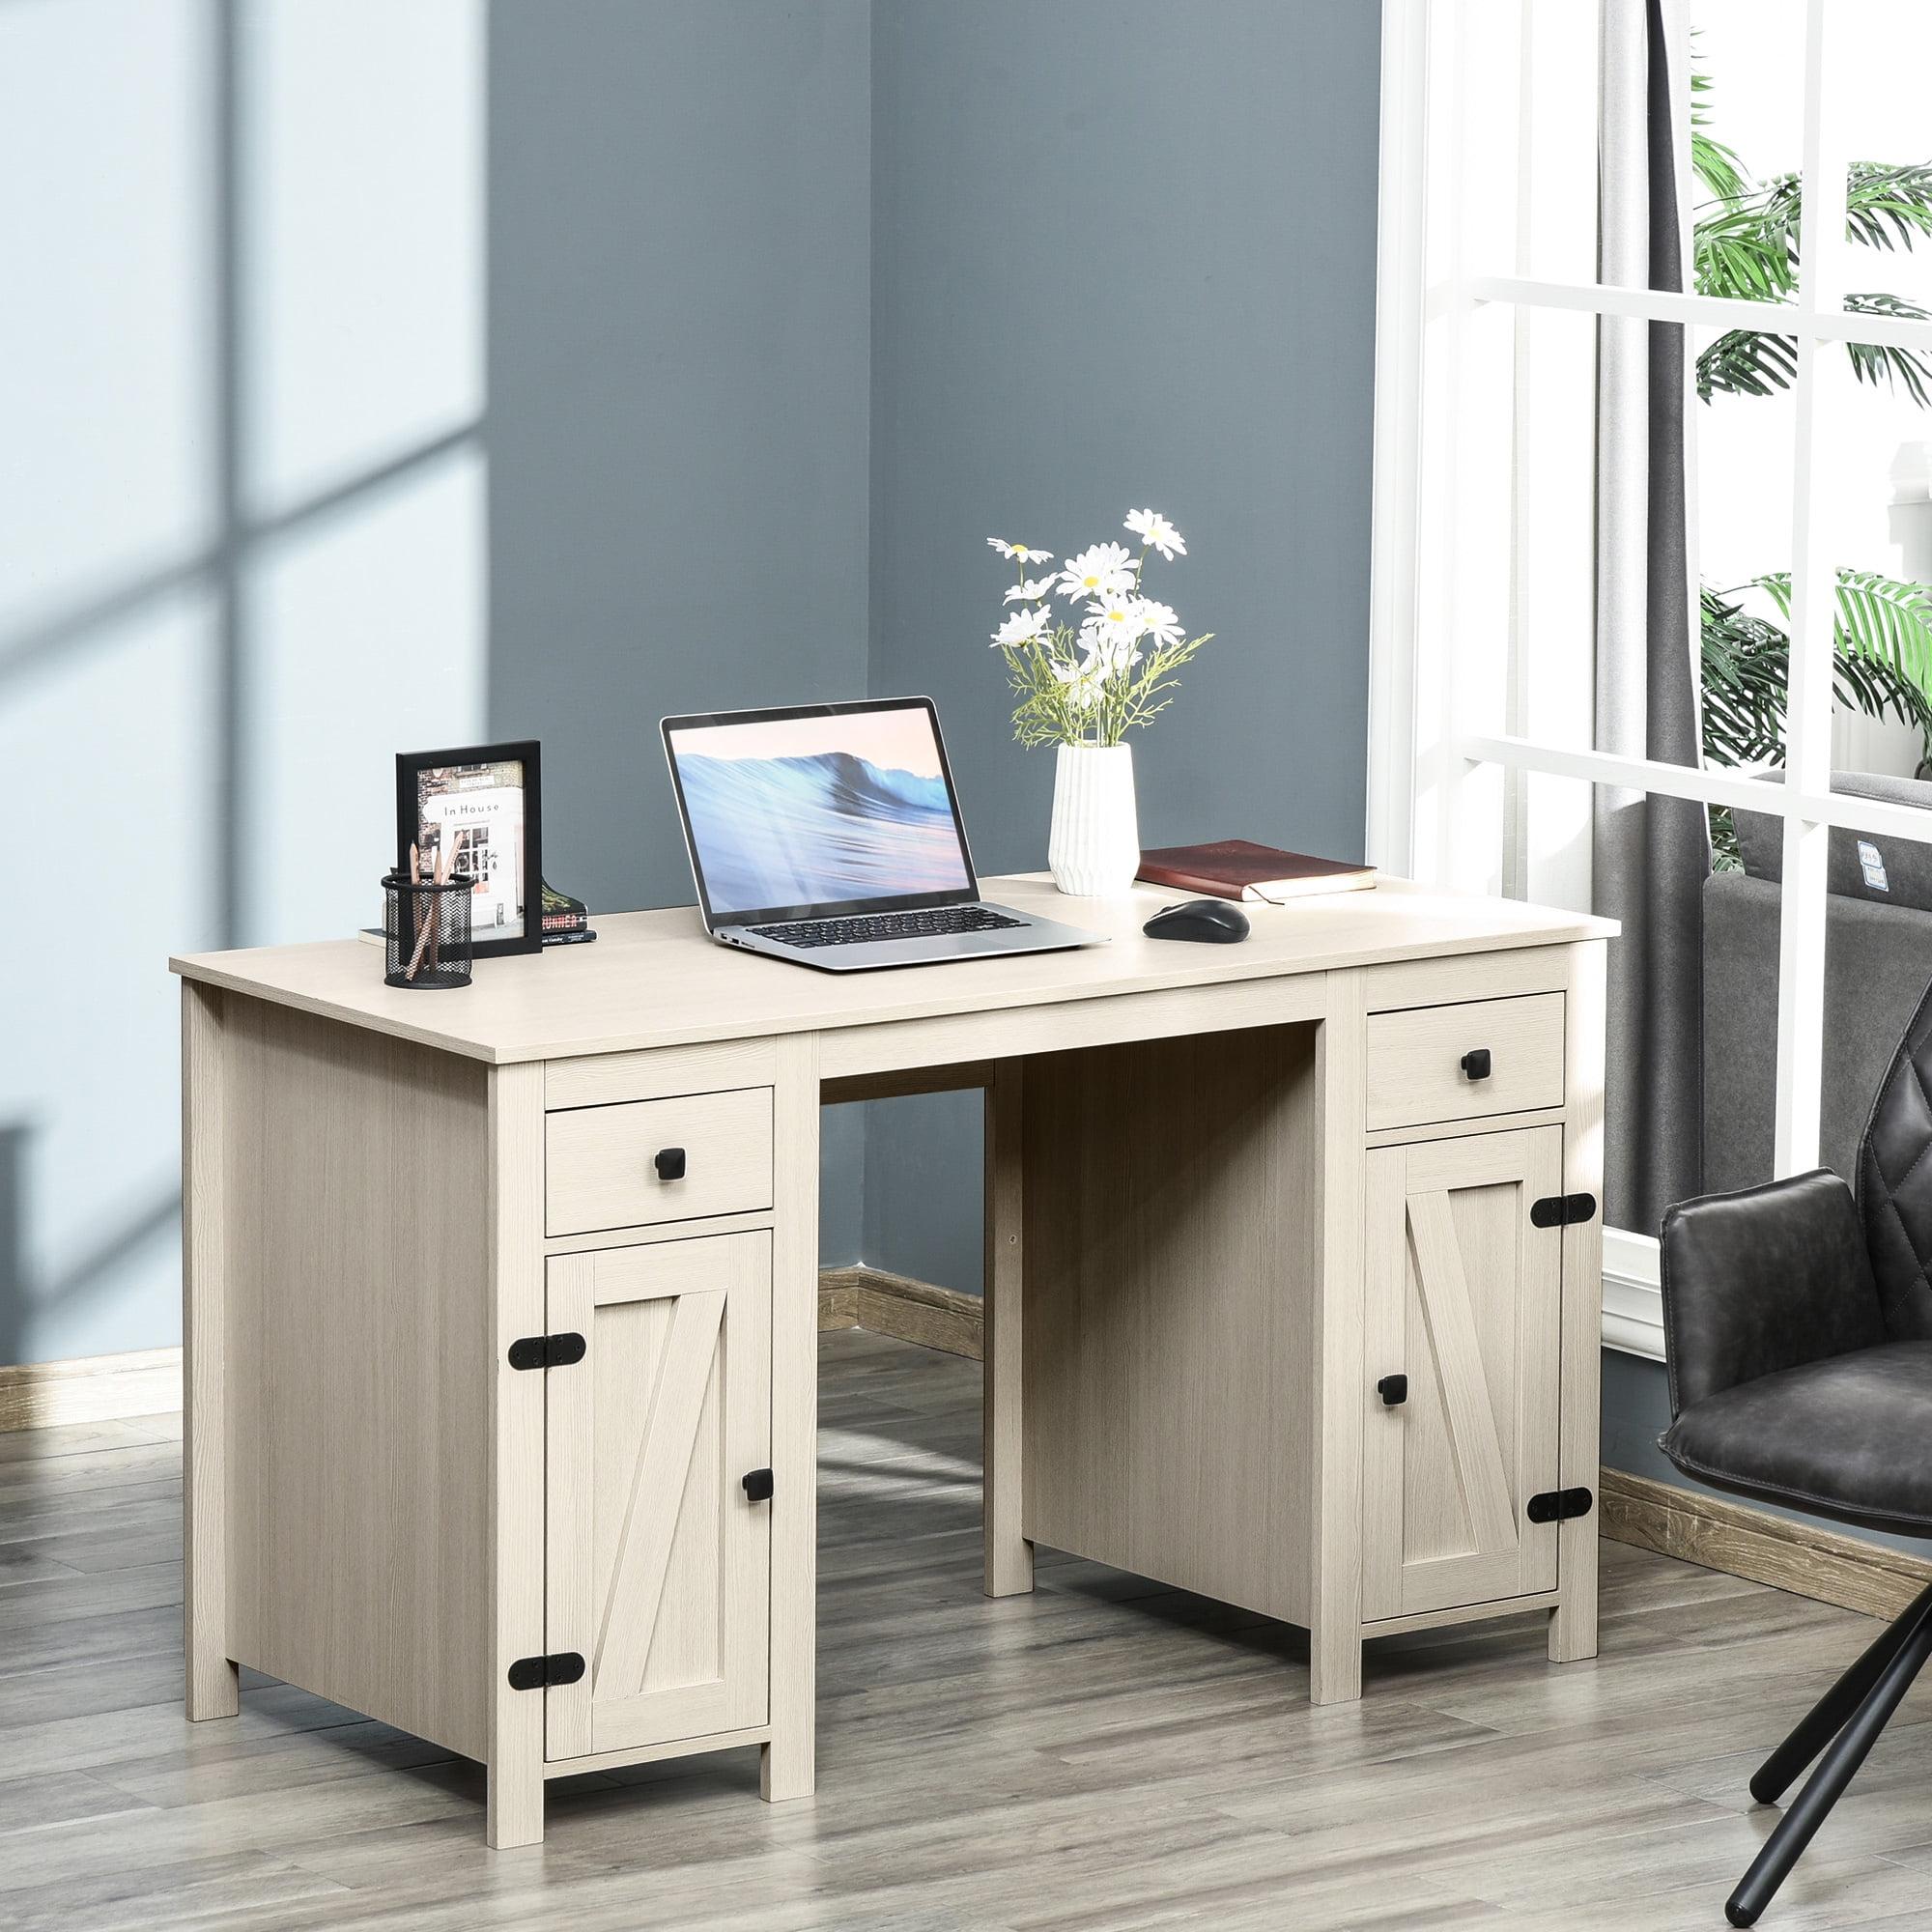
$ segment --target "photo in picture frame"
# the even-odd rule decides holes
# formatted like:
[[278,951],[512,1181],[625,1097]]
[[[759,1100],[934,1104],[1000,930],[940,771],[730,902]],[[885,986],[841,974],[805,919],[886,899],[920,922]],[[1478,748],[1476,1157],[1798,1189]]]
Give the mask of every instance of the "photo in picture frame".
[[397,754],[397,869],[407,876],[412,844],[416,847],[423,876],[430,876],[446,840],[454,846],[453,869],[472,877],[472,957],[483,958],[540,951],[542,943],[540,751],[538,741],[516,742]]

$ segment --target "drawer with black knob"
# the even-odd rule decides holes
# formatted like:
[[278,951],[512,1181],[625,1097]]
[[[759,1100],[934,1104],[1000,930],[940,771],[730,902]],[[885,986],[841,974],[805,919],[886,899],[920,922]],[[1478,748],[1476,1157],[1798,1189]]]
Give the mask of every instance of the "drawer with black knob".
[[1368,1018],[1366,1128],[1373,1131],[1556,1107],[1564,1103],[1565,995],[1550,992],[1377,1012]]
[[554,1111],[546,1115],[546,1233],[554,1236],[767,1209],[773,1205],[773,1128],[772,1089],[748,1089]]

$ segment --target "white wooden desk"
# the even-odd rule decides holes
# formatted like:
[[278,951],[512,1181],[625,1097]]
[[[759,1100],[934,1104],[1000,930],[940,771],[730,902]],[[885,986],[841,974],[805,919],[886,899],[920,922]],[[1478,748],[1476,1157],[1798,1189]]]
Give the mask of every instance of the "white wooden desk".
[[377,952],[355,941],[176,958],[184,986],[187,1715],[233,1715],[242,1662],[487,1763],[490,1843],[540,1839],[545,1777],[757,1742],[768,1800],[812,1791],[818,1126],[819,1103],[959,1086],[986,1090],[986,1589],[1027,1591],[1038,1541],[1307,1627],[1316,1701],[1357,1697],[1365,1635],[1543,1606],[1555,1661],[1595,1654],[1597,1520],[1580,1510],[1597,1463],[1601,1221],[1568,1198],[1600,1192],[1605,921],[1401,887],[1252,913],[1254,936],[1236,948],[1149,942],[1138,925],[1170,893],[1069,901],[1036,877],[987,881],[988,895],[1113,933],[1109,948],[835,979],[708,944],[689,909],[602,917],[597,945],[481,964],[465,992],[389,990]]

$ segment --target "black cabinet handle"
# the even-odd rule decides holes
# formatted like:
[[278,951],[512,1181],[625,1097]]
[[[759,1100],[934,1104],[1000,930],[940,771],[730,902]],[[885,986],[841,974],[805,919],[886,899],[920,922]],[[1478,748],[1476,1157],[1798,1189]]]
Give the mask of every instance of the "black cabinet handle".
[[748,1498],[753,1502],[769,1500],[773,1496],[775,1485],[773,1469],[766,1467],[748,1472],[742,1479],[742,1486]]
[[671,1181],[683,1179],[686,1173],[686,1151],[680,1147],[661,1149],[655,1155],[654,1163],[657,1175],[661,1180]]
[[1464,1075],[1472,1082],[1480,1081],[1490,1077],[1492,1072],[1492,1051],[1485,1047],[1470,1050],[1462,1057],[1460,1065]]
[[1405,1404],[1407,1394],[1407,1378],[1405,1373],[1382,1377],[1377,1383],[1377,1390],[1384,1406],[1391,1407]]

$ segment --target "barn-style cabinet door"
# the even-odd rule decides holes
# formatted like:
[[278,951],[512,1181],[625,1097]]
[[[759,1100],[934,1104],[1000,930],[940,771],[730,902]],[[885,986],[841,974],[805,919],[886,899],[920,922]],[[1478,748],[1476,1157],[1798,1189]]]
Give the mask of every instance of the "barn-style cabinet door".
[[586,1662],[581,1679],[546,1690],[547,1757],[556,1760],[763,1725],[768,1719],[771,1236],[754,1232],[551,1258],[547,1277],[551,1335],[582,1334],[587,1347],[581,1362],[547,1369],[547,1641],[552,1652],[579,1652]]
[[1530,1496],[1557,1488],[1562,1230],[1533,1225],[1531,1204],[1561,1191],[1562,1128],[1553,1125],[1374,1150],[1368,1155],[1366,1359],[1369,1384],[1364,1464],[1363,1618],[1374,1620],[1551,1590],[1557,1583],[1557,1528],[1525,1516]]

